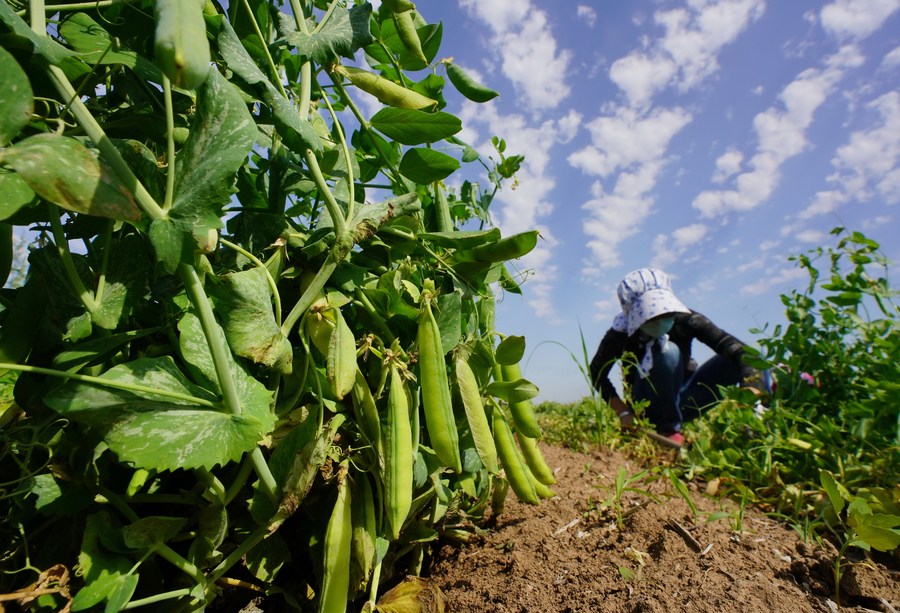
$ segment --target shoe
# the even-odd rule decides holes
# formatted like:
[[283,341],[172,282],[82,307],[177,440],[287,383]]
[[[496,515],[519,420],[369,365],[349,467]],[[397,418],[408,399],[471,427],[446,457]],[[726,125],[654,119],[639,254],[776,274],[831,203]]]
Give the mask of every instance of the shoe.
[[657,433],[658,432],[646,432],[650,437],[661,444],[674,449],[681,449],[686,444],[686,440],[684,436],[681,432]]

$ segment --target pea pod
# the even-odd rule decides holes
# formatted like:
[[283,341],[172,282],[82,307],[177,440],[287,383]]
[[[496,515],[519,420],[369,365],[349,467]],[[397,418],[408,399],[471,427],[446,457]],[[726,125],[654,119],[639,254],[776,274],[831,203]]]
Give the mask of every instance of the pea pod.
[[409,53],[419,59],[427,65],[428,61],[423,51],[421,41],[414,23],[412,11],[408,10],[392,14],[399,39]]
[[[542,433],[536,419],[532,402],[528,400],[516,402],[510,402],[509,406],[513,419],[517,431],[528,437],[536,439],[542,438]],[[520,367],[517,363],[513,365],[500,365],[501,375],[503,381],[508,382],[514,382],[522,379]]]
[[377,446],[378,456],[382,454],[381,441],[381,427],[376,404],[374,398],[364,375],[357,366],[354,384],[351,391],[354,404],[357,410],[359,422],[366,437]]
[[459,354],[455,360],[457,382],[476,450],[484,465],[490,472],[495,474],[499,472],[497,452],[485,411],[475,375],[465,358]]
[[388,400],[388,412],[384,446],[385,451],[383,481],[384,481],[386,514],[393,539],[398,540],[402,526],[411,508],[413,484],[413,468],[412,435],[410,425],[409,404],[405,386],[396,366],[392,364],[390,368],[390,384]]
[[492,476],[491,507],[492,512],[494,516],[500,516],[504,511],[506,498],[508,494],[509,486],[507,479],[496,476]]
[[526,463],[537,481],[547,486],[555,484],[556,480],[550,467],[547,463],[535,439],[525,436],[521,433],[517,432],[516,437]]
[[352,67],[343,67],[341,69],[353,85],[372,95],[384,104],[398,108],[419,110],[420,109],[436,107],[437,102],[415,91],[406,88],[381,76],[365,70]]
[[449,61],[446,65],[447,74],[449,79],[456,89],[466,98],[475,102],[482,103],[486,102],[498,96],[500,93],[479,83],[460,67]]
[[352,529],[352,503],[348,480],[345,467],[340,473],[338,479],[338,495],[329,520],[325,536],[323,580],[318,609],[319,613],[336,613],[346,611],[349,587]]
[[420,312],[417,339],[419,351],[420,382],[426,426],[431,444],[439,460],[458,473],[462,472],[457,431],[453,414],[449,384],[440,331],[427,298]]
[[500,461],[503,466],[509,486],[521,501],[532,504],[536,504],[540,501],[534,484],[528,473],[528,469],[516,444],[510,427],[500,410],[493,410],[493,432]]
[[522,257],[533,250],[536,245],[539,234],[538,230],[534,230],[516,234],[497,241],[476,247],[471,250],[470,254],[476,261],[491,262],[501,262]]
[[415,4],[409,0],[383,0],[382,4],[386,6],[392,13],[398,13],[413,10],[417,7]]
[[326,376],[337,398],[341,399],[352,390],[355,384],[357,371],[356,350],[356,344],[354,336],[339,309],[335,308],[335,325],[331,332],[329,341],[326,365]]
[[364,591],[367,586],[375,564],[376,546],[376,515],[372,487],[367,473],[361,473],[353,482],[351,507],[352,525],[352,561],[357,581],[354,591]]
[[155,5],[156,24],[154,49],[156,62],[174,85],[188,89],[197,89],[204,83],[209,73],[211,60],[209,44],[206,35],[206,27],[203,15],[204,0],[156,0]]

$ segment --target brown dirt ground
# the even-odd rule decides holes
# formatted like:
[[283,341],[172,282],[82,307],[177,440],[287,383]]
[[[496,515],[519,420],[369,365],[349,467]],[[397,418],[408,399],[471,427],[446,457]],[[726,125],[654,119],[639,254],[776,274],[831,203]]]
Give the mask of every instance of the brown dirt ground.
[[[622,496],[623,511],[627,516],[618,530],[615,511],[603,505],[609,498],[620,465],[632,476],[643,468],[621,454],[603,450],[581,453],[555,446],[541,446],[557,477],[556,496],[536,506],[521,504],[512,493],[490,532],[462,546],[445,545],[437,551],[429,574],[446,596],[447,610],[455,613],[594,612],[739,611],[745,613],[759,613],[836,611],[830,567],[836,551],[829,545],[805,544],[798,533],[755,510],[747,509],[742,521],[742,532],[733,531],[734,516],[707,522],[703,519],[721,511],[736,513],[740,506],[730,501],[711,497],[692,487],[692,497],[701,514],[696,523],[687,502],[675,494],[667,479],[633,486],[652,491],[656,501],[643,494],[629,492]],[[900,575],[895,558],[854,565],[842,582],[842,611],[884,611],[895,613],[900,606]]]

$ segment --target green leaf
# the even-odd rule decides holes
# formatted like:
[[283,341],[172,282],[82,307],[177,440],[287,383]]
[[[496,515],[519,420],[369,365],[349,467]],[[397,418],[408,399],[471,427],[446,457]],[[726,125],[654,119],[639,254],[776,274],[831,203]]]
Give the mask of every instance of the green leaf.
[[295,47],[298,54],[320,65],[333,61],[335,54],[352,59],[356,51],[370,44],[373,40],[369,27],[369,21],[372,10],[371,4],[365,3],[348,11],[345,7],[340,6],[335,9],[321,30],[307,34],[298,31],[290,33],[287,37],[287,42]]
[[34,505],[36,511],[48,515],[72,516],[90,505],[94,501],[91,493],[77,482],[57,480],[52,474],[46,473],[37,475],[30,479],[30,493],[36,497]]
[[65,59],[73,57],[76,53],[68,49],[58,43],[48,36],[39,34],[33,31],[26,22],[15,13],[7,1],[2,1],[0,5],[0,20],[8,26],[14,34],[29,41],[34,47],[34,52],[54,65],[61,65]]
[[183,231],[198,236],[206,236],[208,231],[222,227],[223,207],[230,201],[236,172],[244,164],[256,138],[257,128],[237,89],[214,69],[198,92],[196,118],[185,144],[176,159],[176,183],[174,200],[170,217],[178,223]]
[[53,359],[52,368],[63,371],[75,372],[84,366],[107,359],[124,345],[130,342],[158,332],[160,328],[148,328],[146,329],[138,330],[109,335],[91,339],[75,344],[71,349],[58,353]]
[[0,170],[0,221],[7,219],[23,208],[36,203],[37,201],[35,193],[24,179],[19,174]]
[[72,611],[86,610],[108,598],[117,592],[121,578],[128,574],[133,563],[125,556],[112,553],[102,546],[103,542],[114,541],[120,538],[120,531],[107,512],[90,514],[86,519],[82,541],[81,550],[78,557],[78,566],[85,586],[76,593],[72,603]]
[[150,226],[149,238],[158,259],[167,273],[174,274],[180,263],[187,260],[190,256],[188,249],[187,235],[181,225],[169,219],[154,219]]
[[107,330],[115,330],[122,319],[128,317],[134,307],[146,302],[147,280],[151,272],[148,259],[145,255],[144,242],[139,236],[132,234],[115,241],[110,247],[110,257],[103,294],[99,299],[99,306],[91,315],[95,324]]
[[411,181],[420,184],[427,184],[443,180],[461,167],[458,160],[441,152],[425,148],[411,148],[406,151],[401,160],[399,167],[400,172]]
[[511,382],[495,381],[491,382],[486,388],[486,392],[491,395],[511,403],[522,402],[535,397],[539,392],[539,388],[532,383],[524,379],[520,379]]
[[[145,358],[122,364],[104,373],[101,378],[123,385],[149,387],[157,392],[133,391],[71,381],[45,395],[44,402],[58,413],[98,429],[111,449],[122,462],[131,462],[136,467],[157,470],[209,468],[239,459],[243,454],[253,449],[274,423],[268,409],[268,393],[263,386],[262,393],[255,396],[257,402],[243,405],[244,413],[240,417],[200,405],[216,399],[208,392],[191,383],[178,369],[171,357]],[[263,403],[258,402],[258,396],[264,396]]]
[[118,220],[138,221],[141,216],[130,189],[120,181],[117,174],[109,168],[90,150],[75,139],[52,133],[45,133],[28,137],[0,153],[0,161],[15,169],[31,188],[43,198],[68,210]]
[[493,243],[500,239],[501,236],[499,228],[493,228],[489,230],[465,231],[427,232],[418,233],[417,237],[422,240],[425,240],[439,246],[450,249],[463,250],[470,250],[475,247],[489,243]]
[[501,341],[498,345],[495,352],[495,358],[498,364],[509,365],[517,364],[521,361],[525,351],[526,345],[524,336],[514,336],[508,336]]
[[74,13],[65,20],[59,27],[60,34],[78,54],[80,58],[90,65],[123,65],[131,69],[142,79],[156,83],[162,83],[162,72],[153,62],[133,51],[119,48],[119,42],[111,37],[105,28],[85,13]]
[[[234,359],[230,351],[226,351],[229,371],[233,381],[244,416],[258,421],[263,428],[263,433],[268,433],[274,424],[274,417],[271,412],[272,393],[261,383],[247,373]],[[217,393],[222,394],[210,349],[199,320],[193,313],[185,313],[178,325],[180,336],[180,349],[184,360],[193,367],[208,386]],[[221,328],[216,326],[217,341],[227,348],[227,342]]]
[[461,120],[450,114],[444,112],[428,113],[420,110],[385,107],[376,113],[370,120],[371,125],[376,129],[395,141],[405,145],[417,145],[436,142],[447,138],[459,132],[462,126]]
[[881,527],[872,525],[865,524],[857,527],[856,531],[859,538],[871,547],[879,551],[886,552],[892,551],[900,547],[900,530]]
[[845,502],[839,490],[839,485],[831,472],[824,470],[819,470],[820,482],[821,483],[831,503],[836,514],[839,515],[843,509]]
[[139,550],[148,549],[166,542],[176,537],[186,525],[188,519],[177,517],[149,516],[140,519],[123,528],[122,532],[125,545],[130,548]]
[[275,319],[272,303],[272,296],[265,271],[259,268],[253,268],[245,271],[228,274],[214,288],[212,293],[216,301],[217,311],[220,315],[227,341],[235,354],[272,369],[279,363],[281,372],[289,372],[292,356],[292,348]]
[[107,599],[108,601],[105,610],[106,612],[121,611],[124,607],[132,598],[139,582],[139,574],[128,574],[119,576],[115,582],[113,588],[109,593]]
[[260,85],[263,89],[262,98],[272,111],[275,125],[288,147],[296,153],[308,148],[318,155],[323,149],[323,143],[310,122],[299,115],[294,107],[277,89],[259,68],[242,44],[234,30],[228,21],[224,21],[218,37],[219,49],[229,68],[244,81],[251,85]]
[[33,108],[33,92],[27,75],[12,55],[0,46],[0,82],[3,86],[0,90],[0,146],[6,146],[31,119]]
[[352,229],[354,243],[358,243],[374,235],[381,226],[394,218],[412,214],[422,209],[416,193],[412,192],[382,202],[374,203],[365,203],[356,210],[353,219],[349,221],[349,225]]

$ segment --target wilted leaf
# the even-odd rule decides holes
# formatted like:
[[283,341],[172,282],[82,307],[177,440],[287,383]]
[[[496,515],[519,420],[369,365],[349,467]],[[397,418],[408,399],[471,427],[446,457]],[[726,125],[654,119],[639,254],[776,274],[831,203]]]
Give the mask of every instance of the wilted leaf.
[[29,137],[0,152],[0,161],[16,170],[33,191],[45,199],[67,210],[118,220],[136,221],[140,219],[140,212],[128,187],[91,151],[77,140],[56,134],[45,133]]
[[399,584],[384,594],[376,603],[375,610],[380,613],[443,613],[446,607],[445,598],[438,585],[430,580],[413,576],[408,576]]

